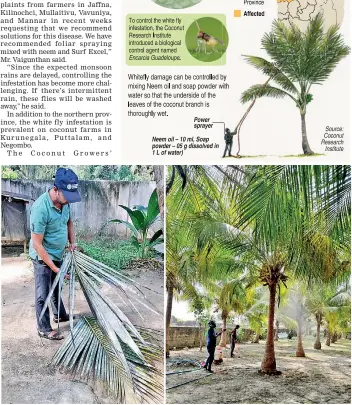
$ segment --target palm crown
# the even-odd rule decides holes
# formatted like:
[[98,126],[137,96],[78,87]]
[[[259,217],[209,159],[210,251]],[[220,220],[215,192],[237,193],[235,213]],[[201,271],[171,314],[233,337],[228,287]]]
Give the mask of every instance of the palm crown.
[[331,26],[326,33],[323,27],[324,22],[322,14],[318,14],[310,23],[305,32],[301,32],[298,27],[294,25],[286,26],[283,22],[278,20],[274,21],[272,31],[264,35],[261,42],[263,47],[270,57],[271,61],[255,56],[244,56],[247,62],[269,77],[269,81],[276,83],[279,87],[272,86],[267,83],[254,85],[241,94],[242,103],[265,97],[281,98],[290,97],[300,111],[302,124],[302,147],[305,154],[312,154],[307,137],[305,119],[307,104],[312,101],[311,87],[315,84],[322,84],[330,75],[340,61],[350,53],[350,48],[344,44],[343,38],[339,33],[339,25]]

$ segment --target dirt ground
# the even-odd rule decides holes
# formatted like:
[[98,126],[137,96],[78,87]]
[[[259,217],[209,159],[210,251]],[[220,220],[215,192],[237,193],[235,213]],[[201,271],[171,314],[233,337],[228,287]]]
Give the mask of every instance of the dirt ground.
[[[295,358],[295,341],[280,341],[276,343],[276,358],[278,370],[282,371],[282,376],[271,376],[258,374],[266,343],[262,341],[258,344],[240,344],[240,358],[230,358],[228,348],[224,354],[224,361],[221,365],[213,366],[214,374],[210,374],[203,369],[198,369],[191,365],[178,365],[174,363],[177,357],[203,361],[206,357],[206,348],[201,352],[197,349],[193,349],[170,352],[170,359],[167,363],[167,373],[183,370],[197,370],[183,374],[167,375],[167,403],[259,403],[267,404],[271,403],[284,404],[305,403],[334,404],[351,403],[351,342],[347,340],[341,340],[329,347],[322,343],[322,350],[313,350],[313,339],[305,339],[304,346],[306,354],[306,358]],[[174,388],[170,388],[176,385],[205,376],[208,377]]]
[[[1,270],[2,296],[2,403],[58,404],[63,403],[72,404],[115,403],[114,398],[107,396],[97,384],[93,386],[74,380],[68,375],[60,373],[48,364],[62,341],[51,341],[38,338],[36,327],[34,301],[34,280],[30,262],[24,257],[3,257]],[[149,287],[158,293],[148,292],[147,295],[159,312],[163,314],[163,278],[160,273],[149,270],[130,273],[130,276],[141,284]],[[139,325],[163,331],[163,316],[158,316],[142,307],[138,308],[144,319],[142,319],[121,303],[118,303],[120,307],[133,322]],[[81,315],[90,313],[82,292],[76,285],[75,310],[76,317]],[[60,326],[60,331],[66,336],[69,331],[69,325],[65,323]],[[68,286],[63,287],[63,298],[64,304],[68,302]],[[163,364],[159,364],[159,368],[163,369]]]

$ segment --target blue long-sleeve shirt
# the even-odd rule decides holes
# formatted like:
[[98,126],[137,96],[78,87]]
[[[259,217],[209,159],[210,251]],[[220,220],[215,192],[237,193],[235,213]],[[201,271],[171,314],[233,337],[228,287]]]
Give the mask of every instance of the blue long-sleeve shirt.
[[207,346],[216,346],[216,336],[217,338],[216,330],[213,328],[209,328],[209,329],[207,333]]

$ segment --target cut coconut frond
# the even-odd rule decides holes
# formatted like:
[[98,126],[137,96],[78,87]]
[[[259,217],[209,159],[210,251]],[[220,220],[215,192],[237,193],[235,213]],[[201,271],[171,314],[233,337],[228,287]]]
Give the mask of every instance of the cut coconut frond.
[[[52,359],[53,364],[81,379],[102,382],[107,391],[113,394],[119,403],[123,403],[134,394],[136,402],[163,402],[163,380],[162,373],[155,367],[154,362],[163,362],[162,342],[159,338],[159,332],[148,329],[135,326],[112,299],[105,294],[103,286],[107,286],[121,293],[131,305],[131,309],[138,311],[132,300],[139,303],[152,312],[158,313],[148,305],[141,285],[136,286],[133,280],[77,251],[67,253],[59,272],[55,279],[42,311],[42,316],[47,308],[55,288],[59,282],[60,291],[66,273],[70,273],[69,290],[69,303],[70,333]],[[93,316],[81,318],[74,326],[73,322],[74,302],[75,295],[74,287],[74,280],[78,280]],[[150,343],[150,341],[157,342],[159,341],[160,345]]]

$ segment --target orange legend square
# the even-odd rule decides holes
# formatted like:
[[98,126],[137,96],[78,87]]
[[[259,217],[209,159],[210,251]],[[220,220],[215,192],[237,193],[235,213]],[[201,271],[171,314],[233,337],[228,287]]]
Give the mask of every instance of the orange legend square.
[[241,17],[241,10],[234,10],[234,17]]

